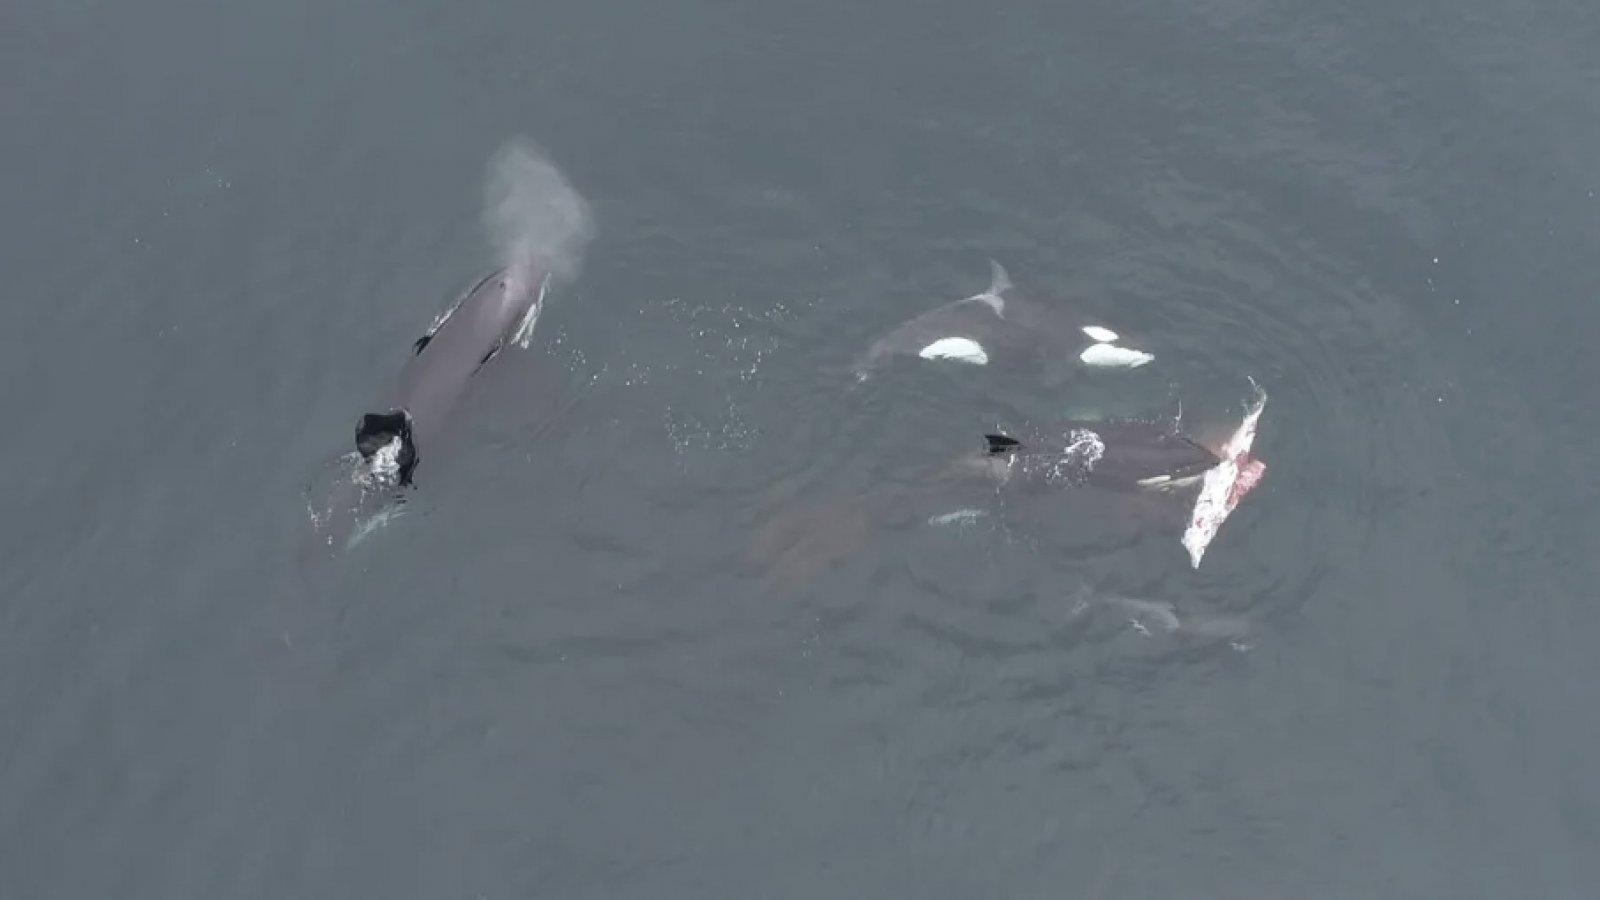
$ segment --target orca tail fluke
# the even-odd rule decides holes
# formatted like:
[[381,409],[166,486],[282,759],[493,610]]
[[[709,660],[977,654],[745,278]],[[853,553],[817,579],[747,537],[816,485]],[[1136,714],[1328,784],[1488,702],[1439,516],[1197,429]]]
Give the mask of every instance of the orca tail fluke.
[[363,415],[356,428],[356,447],[362,458],[372,464],[375,474],[392,475],[402,485],[411,485],[414,470],[419,460],[409,412],[404,409],[391,409],[381,413],[368,413]]
[[1004,454],[1018,449],[1022,446],[1020,441],[1002,434],[985,434],[986,452],[991,455]]

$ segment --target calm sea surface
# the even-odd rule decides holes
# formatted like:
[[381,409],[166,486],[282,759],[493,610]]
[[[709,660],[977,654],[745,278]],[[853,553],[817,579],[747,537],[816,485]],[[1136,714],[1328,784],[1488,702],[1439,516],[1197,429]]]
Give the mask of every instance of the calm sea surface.
[[[1600,5],[1572,0],[925,2],[272,2],[61,0],[0,11],[0,405],[5,509],[0,540],[0,899],[241,898],[1590,898],[1599,891],[1600,482],[1593,477],[1600,426]],[[592,205],[597,229],[578,278],[552,295],[532,348],[496,360],[461,411],[456,445],[424,466],[408,513],[335,561],[305,565],[306,500],[443,304],[496,261],[480,220],[488,159],[519,134],[539,142]],[[908,516],[851,517],[1003,421],[1183,406],[1186,416],[1236,417],[1253,377],[1271,394],[1256,448],[1271,468],[1194,571],[1171,533],[1096,514],[1075,496],[948,529]],[[1018,373],[908,365],[851,390],[837,369],[896,322],[986,285],[993,257],[1029,296],[1082,306],[1162,343],[1156,366],[1052,388]],[[1226,622],[1226,638],[1167,633],[1104,595],[1170,604],[1183,621]]]

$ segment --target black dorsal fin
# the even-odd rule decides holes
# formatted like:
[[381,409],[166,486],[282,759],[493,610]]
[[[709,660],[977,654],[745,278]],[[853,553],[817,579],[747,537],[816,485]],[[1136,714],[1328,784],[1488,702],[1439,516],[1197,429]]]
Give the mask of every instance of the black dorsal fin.
[[990,454],[1001,454],[1010,452],[1018,449],[1022,446],[1020,441],[1002,434],[985,434],[986,452]]

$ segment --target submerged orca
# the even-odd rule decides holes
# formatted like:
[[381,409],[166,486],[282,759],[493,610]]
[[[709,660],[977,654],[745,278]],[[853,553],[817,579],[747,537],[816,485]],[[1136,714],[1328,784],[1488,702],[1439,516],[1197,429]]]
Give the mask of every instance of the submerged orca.
[[1104,368],[1134,368],[1154,360],[1153,354],[1119,344],[1120,335],[1094,319],[1068,308],[1048,305],[1014,294],[1012,281],[1000,263],[990,260],[991,280],[989,287],[979,294],[947,303],[907,320],[871,344],[853,367],[857,381],[863,381],[894,357],[917,357],[930,360],[946,360],[975,365],[988,365],[991,361],[1034,360],[1057,364],[1074,359],[1073,367]]

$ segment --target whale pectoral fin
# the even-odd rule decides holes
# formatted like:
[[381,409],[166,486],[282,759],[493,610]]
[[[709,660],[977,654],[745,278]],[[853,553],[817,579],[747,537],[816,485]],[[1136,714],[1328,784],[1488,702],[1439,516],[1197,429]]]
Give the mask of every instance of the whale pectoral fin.
[[1022,446],[1020,441],[1002,434],[985,434],[986,452],[991,455],[1002,454],[1018,449]]

